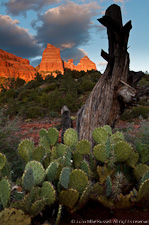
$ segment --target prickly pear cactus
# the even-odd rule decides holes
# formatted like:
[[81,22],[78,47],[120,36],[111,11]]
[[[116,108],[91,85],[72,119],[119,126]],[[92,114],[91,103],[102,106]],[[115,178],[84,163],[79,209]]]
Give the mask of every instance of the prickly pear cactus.
[[82,193],[88,184],[88,178],[85,172],[84,172],[80,169],[77,169],[73,170],[70,174],[69,183],[68,187],[71,188],[75,189],[80,193]]
[[27,162],[31,160],[32,160],[32,153],[34,148],[34,144],[33,141],[32,141],[28,139],[24,139],[26,140],[22,140],[18,147],[18,152],[21,157]]
[[63,144],[59,144],[56,146],[56,150],[57,158],[65,156],[67,150],[67,146]]
[[4,154],[0,153],[0,170],[2,170],[5,165],[7,160],[6,161],[6,156]]
[[45,150],[43,146],[40,145],[38,146],[35,148],[34,148],[32,157],[33,159],[33,160],[41,162],[43,158],[45,155]]
[[73,164],[74,168],[79,169],[82,163],[83,159],[83,158],[82,154],[78,153],[80,152],[74,151],[72,157],[73,160]]
[[46,174],[45,171],[45,170],[40,162],[36,161],[33,160],[33,161],[28,162],[25,167],[25,171],[26,170],[29,168],[31,168],[33,171],[34,182],[34,186],[38,185],[43,182],[44,179]]
[[139,165],[138,163],[134,169],[134,174],[138,182],[141,178],[142,178],[147,171],[149,171],[149,166],[148,166],[145,164],[140,163]]
[[43,146],[46,152],[46,153],[50,153],[51,151],[51,144],[49,138],[48,131],[46,129],[42,128],[39,132],[39,138],[40,136],[39,143],[39,144]]
[[46,204],[49,205],[54,204],[54,203],[56,199],[56,192],[53,185],[48,181],[46,181],[42,184],[41,193],[41,197],[44,197],[46,200]]
[[69,181],[71,170],[70,168],[66,167],[64,167],[61,172],[59,180],[60,180],[60,183],[63,188],[67,189],[68,187]]
[[112,135],[112,130],[110,126],[109,125],[105,125],[104,124],[103,129],[105,129],[108,134],[111,135]]
[[90,142],[86,140],[82,140],[78,142],[76,146],[76,150],[81,154],[90,154],[91,146]]
[[83,160],[81,164],[80,169],[86,173],[89,178],[91,175],[91,170],[89,165],[87,161],[85,160]]
[[43,199],[36,200],[32,205],[30,211],[30,215],[33,217],[37,216],[38,214],[44,210],[46,203],[46,199],[43,198]]
[[116,143],[114,147],[115,160],[118,162],[122,162],[126,161],[129,157],[131,153],[133,150],[131,146],[131,145],[124,141],[119,141],[121,142]]
[[11,189],[9,182],[6,178],[2,178],[0,182],[0,200],[4,208],[7,207],[8,203],[10,199]]
[[46,172],[46,176],[49,182],[50,180],[50,182],[54,181],[54,180],[56,177],[59,164],[58,163],[54,161],[55,162],[51,162],[49,166],[47,167]]
[[26,216],[22,210],[20,210],[13,208],[7,208],[1,212],[0,215],[0,224],[3,225],[30,225],[31,223],[31,219],[27,214]]
[[71,213],[73,213],[79,210],[86,204],[90,197],[90,195],[92,188],[92,184],[90,183],[85,189],[81,195],[78,201],[76,206],[71,210]]
[[98,144],[105,144],[107,141],[109,135],[108,134],[108,133],[105,128],[101,127],[97,127],[99,128],[95,128],[92,133],[92,134],[94,141]]
[[52,127],[48,129],[48,134],[50,142],[51,147],[52,146],[56,144],[58,140],[59,134],[57,129]]
[[111,135],[111,140],[112,144],[114,144],[120,141],[124,141],[125,139],[124,134],[122,132],[118,131],[117,132]]
[[149,179],[146,179],[142,184],[139,189],[138,194],[137,201],[140,201],[146,198],[149,199]]
[[149,179],[149,169],[143,176],[140,181],[140,184],[144,183],[145,180]]
[[107,179],[107,176],[113,177],[115,173],[115,170],[110,168],[111,167],[106,167],[106,165],[102,166],[97,166],[97,172],[99,176],[99,181],[101,185],[105,183]]
[[76,131],[74,129],[70,128],[66,130],[64,134],[64,144],[71,147],[77,146],[76,145],[78,141],[78,135]]
[[93,149],[93,153],[96,159],[101,162],[105,163],[105,162],[107,159],[106,149],[105,145],[101,144],[96,145]]
[[34,180],[33,169],[32,168],[28,168],[28,169],[24,171],[22,178],[22,184],[24,189],[28,191],[32,190],[31,189],[34,185]]
[[76,190],[71,188],[71,189],[64,190],[60,192],[59,197],[60,204],[61,204],[69,208],[69,209],[73,209],[77,202],[79,198],[79,192]]
[[128,159],[126,160],[126,164],[131,167],[134,168],[135,168],[136,165],[139,159],[139,154],[137,152],[131,151],[131,152]]
[[106,196],[109,197],[110,197],[110,196],[112,193],[112,182],[110,177],[108,176],[107,175],[106,186]]

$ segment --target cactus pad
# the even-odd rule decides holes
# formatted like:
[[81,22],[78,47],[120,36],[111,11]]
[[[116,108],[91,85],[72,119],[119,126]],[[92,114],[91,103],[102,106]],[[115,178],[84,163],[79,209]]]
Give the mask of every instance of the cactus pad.
[[143,176],[144,176],[144,173],[145,175],[148,170],[149,172],[149,166],[148,166],[145,164],[139,163],[141,164],[137,164],[137,165],[134,169],[134,174],[138,182]]
[[74,168],[80,168],[81,164],[83,160],[83,157],[79,152],[75,151],[73,153],[73,164]]
[[143,182],[139,189],[138,194],[137,201],[139,201],[145,198],[148,198],[149,200],[149,179],[148,179],[144,181],[144,184]]
[[42,128],[39,132],[40,139],[39,140],[39,144],[42,145],[45,149],[46,153],[50,153],[51,152],[50,143],[48,132],[46,129]]
[[96,128],[95,128],[92,133],[93,138],[97,144],[105,144],[107,141],[108,137],[108,133],[104,128],[100,127]]
[[54,187],[50,182],[46,181],[42,184],[41,193],[41,197],[44,197],[46,200],[46,204],[50,205],[54,203],[56,199],[56,193]]
[[22,210],[20,210],[13,208],[7,208],[1,212],[0,215],[0,219],[1,225],[30,225],[31,223],[31,219],[27,214],[26,216]]
[[101,166],[97,166],[97,172],[99,176],[99,181],[101,185],[105,183],[107,179],[107,176],[110,176],[112,179],[114,172],[115,174],[115,170],[110,168],[111,167]]
[[65,156],[67,150],[67,146],[63,144],[59,144],[56,146],[56,150],[57,156],[58,158],[64,156]]
[[133,168],[135,167],[139,159],[139,154],[137,152],[131,151],[131,152],[128,159],[126,161],[127,165]]
[[33,160],[33,161],[28,162],[25,167],[25,170],[29,169],[27,168],[32,168],[33,172],[34,180],[34,184],[35,186],[38,185],[43,182],[43,181],[45,177],[45,170],[40,162],[36,161]]
[[48,132],[48,136],[50,141],[50,145],[52,146],[55,145],[58,139],[59,135],[58,130],[56,128],[50,127],[52,128],[49,128]]
[[60,183],[63,188],[67,189],[68,187],[69,180],[71,169],[67,167],[64,167],[61,172],[59,180],[60,180]]
[[121,141],[117,143],[116,143],[114,147],[115,160],[119,162],[123,162],[127,160],[128,159],[130,155],[133,150],[131,146],[126,142],[125,141]]
[[46,199],[43,198],[43,199],[36,200],[32,205],[31,207],[30,214],[31,215],[34,217],[38,215],[42,210],[43,212],[43,210],[45,207],[46,203]]
[[110,196],[112,193],[112,184],[111,179],[108,175],[107,177],[106,184],[106,196],[109,197],[110,197]]
[[0,153],[0,170],[2,170],[6,163],[6,156],[4,154]]
[[19,154],[22,158],[23,159],[27,162],[31,160],[32,158],[32,153],[34,148],[34,144],[33,141],[29,140],[30,139],[26,139],[22,141],[21,142],[18,147],[18,152]]
[[69,209],[73,209],[77,202],[79,198],[79,192],[77,190],[71,189],[66,189],[68,190],[64,190],[60,192],[59,197],[60,204],[61,204],[69,208]]
[[103,129],[105,129],[108,134],[111,135],[112,135],[112,130],[110,126],[109,125],[105,125],[104,124]]
[[43,146],[40,145],[36,147],[33,151],[33,155],[32,156],[33,160],[35,160],[41,162],[45,154],[45,150]]
[[22,178],[22,184],[24,189],[28,191],[32,189],[31,188],[34,186],[34,182],[33,169],[32,168],[28,168],[28,169],[24,171]]
[[85,140],[82,140],[78,142],[76,146],[76,150],[81,154],[90,154],[91,145],[89,141]]
[[57,171],[59,164],[58,163],[54,161],[55,162],[51,162],[49,166],[47,167],[46,172],[46,176],[49,182],[50,180],[50,182],[54,181],[55,177],[56,177]]
[[149,169],[143,176],[140,181],[140,185],[141,184],[146,180],[149,179]]
[[93,153],[96,159],[99,160],[99,161],[104,163],[106,161],[107,157],[106,153],[106,149],[105,145],[101,144],[96,145],[93,149]]
[[82,193],[88,184],[88,178],[85,172],[84,172],[80,169],[76,169],[74,170],[70,173],[69,186],[68,184],[69,188],[77,189],[76,190],[80,193]]
[[74,129],[70,128],[66,130],[64,134],[64,144],[71,147],[71,146],[75,146],[77,144],[78,140],[78,135],[76,131]]
[[11,188],[9,182],[6,178],[2,178],[0,182],[0,200],[4,208],[8,206],[7,205],[9,201],[11,192]]
[[86,173],[89,178],[91,174],[91,172],[90,167],[87,161],[85,160],[83,160],[81,164],[80,169]]

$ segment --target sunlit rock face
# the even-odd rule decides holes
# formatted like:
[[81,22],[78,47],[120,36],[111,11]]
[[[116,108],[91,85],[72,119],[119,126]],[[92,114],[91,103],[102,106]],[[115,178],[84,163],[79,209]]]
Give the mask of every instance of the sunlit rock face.
[[60,49],[50,44],[47,44],[47,47],[43,52],[41,63],[40,63],[38,68],[40,73],[42,71],[49,73],[47,72],[52,72],[52,74],[56,76],[58,74],[54,74],[55,71],[60,71],[63,75],[64,73],[65,68],[67,68],[71,70],[76,70],[80,71],[82,70],[86,72],[88,71],[86,70],[97,70],[95,63],[93,62],[86,56],[83,57],[78,64],[79,65],[74,65],[73,63],[73,59],[68,59],[68,62],[62,60],[60,54]]
[[34,78],[36,71],[34,67],[30,65],[29,61],[28,59],[24,59],[20,57],[16,56],[1,49],[0,50],[0,77],[11,77],[16,78],[18,77],[25,80],[27,82],[33,79],[35,79]]
[[43,51],[42,59],[40,65],[39,72],[42,71],[49,72],[60,71],[63,75],[64,73],[64,69],[63,62],[60,55],[60,49],[50,44],[47,44],[47,48]]
[[89,59],[88,56],[84,56],[77,65],[74,65],[73,63],[73,59],[69,59],[68,62],[64,62],[64,67],[72,70],[83,71],[87,72],[87,70],[97,70],[96,65],[96,64]]

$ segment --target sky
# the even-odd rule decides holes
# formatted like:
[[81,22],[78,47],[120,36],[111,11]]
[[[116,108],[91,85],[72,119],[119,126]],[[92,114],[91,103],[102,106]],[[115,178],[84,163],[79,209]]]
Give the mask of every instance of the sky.
[[8,52],[30,60],[30,65],[37,66],[41,61],[42,54],[48,43],[49,43],[61,49],[61,56],[63,60],[68,61],[68,59],[73,59],[75,65],[79,62],[81,58],[87,55],[96,65],[98,70],[103,73],[106,66],[106,61],[100,56],[101,52],[101,49],[108,52],[108,41],[106,28],[96,20],[105,15],[105,10],[112,4],[116,4],[121,7],[123,22],[125,24],[131,20],[132,22],[132,30],[131,28],[128,44],[128,51],[130,55],[130,70],[138,71],[149,72],[149,4],[149,0],[100,0],[96,1],[92,0],[77,0],[73,1],[69,0],[0,0],[0,48]]

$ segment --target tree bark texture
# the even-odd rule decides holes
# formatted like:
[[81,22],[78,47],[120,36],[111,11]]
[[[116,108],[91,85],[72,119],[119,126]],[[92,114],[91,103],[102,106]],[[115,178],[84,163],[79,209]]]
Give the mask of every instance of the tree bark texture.
[[104,73],[99,80],[92,91],[84,106],[79,110],[77,120],[77,130],[79,135],[79,139],[86,139],[92,142],[92,132],[94,128],[107,124],[113,126],[115,122],[118,118],[124,105],[124,103],[120,97],[119,91],[124,85],[124,83],[127,83],[127,79],[129,70],[129,55],[127,51],[127,45],[128,41],[129,33],[132,27],[130,21],[123,26],[122,21],[121,10],[119,6],[113,4],[107,9],[105,15],[101,18],[97,20],[108,29],[107,30],[109,45],[109,54],[102,50],[101,53],[102,57],[108,62],[106,69]]

